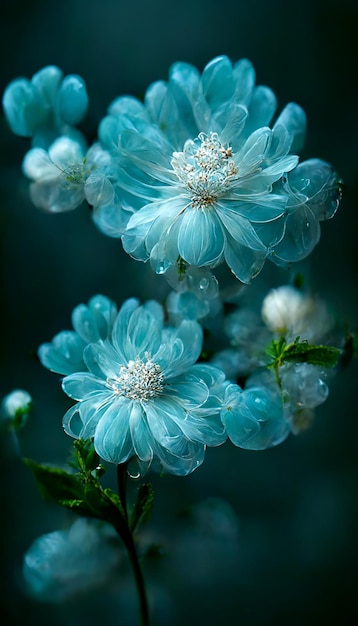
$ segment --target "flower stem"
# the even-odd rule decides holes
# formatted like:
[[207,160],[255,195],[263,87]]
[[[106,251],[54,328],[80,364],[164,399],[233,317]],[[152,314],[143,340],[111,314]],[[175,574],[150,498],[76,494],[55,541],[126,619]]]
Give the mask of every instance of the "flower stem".
[[132,540],[132,545],[126,545],[133,572],[137,588],[140,606],[140,626],[149,626],[149,612],[147,596],[144,578],[133,537],[131,534]]
[[149,610],[145,582],[137,551],[133,534],[130,526],[127,505],[126,493],[127,479],[127,463],[117,465],[118,491],[127,524],[127,531],[124,536],[121,528],[121,532],[117,529],[126,547],[134,576],[138,594],[140,610],[140,626],[149,626]]

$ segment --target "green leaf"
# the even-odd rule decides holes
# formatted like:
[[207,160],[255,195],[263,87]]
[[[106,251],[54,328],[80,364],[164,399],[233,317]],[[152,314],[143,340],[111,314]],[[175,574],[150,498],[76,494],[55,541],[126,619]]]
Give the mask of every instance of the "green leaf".
[[92,438],[87,440],[80,439],[73,441],[74,449],[74,455],[72,460],[71,465],[77,469],[82,472],[88,472],[99,471],[103,474],[105,470],[100,464],[100,458],[95,450]]
[[103,492],[108,501],[110,501],[124,516],[124,511],[119,497],[118,494],[111,489],[106,487],[103,491]]
[[37,463],[30,459],[25,458],[24,462],[32,472],[40,491],[44,498],[53,500],[60,503],[63,500],[83,500],[84,491],[83,484],[77,475],[53,466],[49,466]]
[[93,477],[91,473],[72,473],[59,468],[37,463],[29,459],[24,459],[25,463],[33,473],[40,492],[44,498],[52,501],[71,510],[79,515],[101,519],[114,525],[119,531],[127,527],[123,511],[117,495],[109,489],[102,489],[97,478]]
[[297,340],[295,342],[286,346],[283,357],[283,361],[288,362],[305,362],[317,366],[331,368],[337,365],[342,352],[340,349],[334,347],[321,345],[312,345],[305,341],[301,342]]
[[151,513],[153,507],[154,501],[154,492],[151,483],[147,483],[142,485],[138,490],[136,502],[133,507],[130,519],[130,527],[133,532],[138,525],[145,523],[148,519]]
[[283,336],[277,340],[273,339],[270,344],[266,348],[266,354],[271,357],[272,361],[271,366],[279,360],[280,360],[283,355],[286,348],[286,341]]

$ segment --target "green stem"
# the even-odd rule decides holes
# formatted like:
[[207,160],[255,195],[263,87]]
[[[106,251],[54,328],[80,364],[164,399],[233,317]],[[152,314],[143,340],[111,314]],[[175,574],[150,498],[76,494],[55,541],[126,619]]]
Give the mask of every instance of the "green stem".
[[140,626],[149,626],[149,610],[145,582],[133,535],[129,523],[126,495],[127,479],[127,463],[124,463],[117,466],[118,491],[127,524],[127,531],[124,537],[123,529],[116,529],[124,542],[127,549],[128,555],[130,561],[134,576],[138,594],[140,609]]
[[149,626],[149,612],[147,596],[145,583],[143,574],[136,548],[134,541],[133,535],[131,535],[131,545],[128,544],[126,545],[133,572],[137,588],[140,606],[140,626]]
[[127,486],[127,463],[117,465],[117,476],[118,492],[120,500],[122,505],[126,520],[128,522],[127,498],[126,496]]

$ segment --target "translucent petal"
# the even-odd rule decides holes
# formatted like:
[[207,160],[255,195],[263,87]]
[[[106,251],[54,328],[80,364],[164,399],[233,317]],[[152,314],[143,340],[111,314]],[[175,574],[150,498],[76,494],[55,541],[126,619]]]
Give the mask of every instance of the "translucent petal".
[[[234,210],[228,207],[228,203],[223,204],[223,202],[217,205],[217,214],[226,230],[228,235],[239,244],[257,251],[265,252],[265,247],[248,219],[240,215]],[[282,209],[280,208],[278,213],[276,207],[271,207],[273,208],[268,210],[268,215],[270,215],[271,219],[275,219],[278,215],[282,214]],[[256,209],[256,205],[250,205],[251,210]]]
[[180,118],[180,114],[177,107],[172,89],[163,81],[157,81],[148,88],[145,95],[145,100],[146,106],[150,115],[153,120],[162,131],[172,148],[172,150],[181,150],[184,142],[187,138],[187,134],[183,128]]
[[281,177],[285,173],[290,171],[295,168],[298,163],[299,158],[295,155],[289,155],[282,158],[277,161],[273,164],[269,166],[264,168],[262,174],[263,176],[267,176],[274,177],[274,179]]
[[169,86],[175,100],[179,114],[179,118],[182,126],[185,130],[188,137],[192,136],[195,137],[198,133],[198,128],[194,114],[193,105],[200,109],[200,113],[206,113],[208,118],[209,111],[205,106],[205,101],[202,95],[199,72],[192,66],[188,64],[179,62],[172,65],[169,74]]
[[97,426],[94,437],[94,445],[97,452],[101,458],[109,462],[117,464],[126,462],[134,453],[132,441],[129,426],[130,418],[134,403],[123,397],[119,397],[106,409]]
[[162,397],[157,397],[154,401],[150,401],[146,403],[144,408],[151,434],[158,443],[176,455],[183,444],[183,431],[180,424],[185,420],[186,413],[185,409],[173,400]]
[[[173,189],[173,199],[153,204],[153,214],[154,220],[151,224],[146,237],[146,248],[150,251],[159,240],[164,239],[168,240],[173,238],[177,239],[183,212],[187,202],[188,198],[181,194],[175,194]],[[141,216],[146,219],[150,218],[150,208],[146,207],[145,213]],[[130,221],[133,225],[140,217],[138,214],[138,218]],[[171,243],[167,241],[168,247],[173,248]],[[177,244],[174,246],[177,248]]]
[[228,238],[225,248],[225,259],[229,267],[236,277],[244,283],[250,283],[253,278],[262,270],[266,256],[266,252],[254,250],[244,246],[231,238]]
[[207,64],[203,71],[201,80],[202,84],[203,92],[208,103],[213,111],[224,102],[230,100],[234,92],[235,88],[232,65],[231,61],[225,56],[220,56],[215,58]]
[[177,244],[177,229],[172,228],[168,228],[168,231],[164,231],[158,242],[151,248],[150,255],[150,263],[153,270],[158,274],[163,274],[174,264],[175,264],[179,254]]
[[35,206],[49,212],[54,213],[64,212],[73,210],[79,206],[83,201],[84,197],[83,189],[83,185],[70,185],[64,188],[58,176],[57,179],[45,180],[34,183],[30,186],[30,196],[32,201]]
[[62,136],[55,141],[50,147],[48,152],[50,160],[62,170],[66,170],[69,166],[83,163],[84,155],[81,144],[66,136]]
[[163,308],[163,307],[160,303],[155,300],[147,300],[142,306],[144,310],[148,311],[155,319],[158,323],[158,324],[163,325],[163,324],[165,320],[165,314]]
[[307,205],[302,204],[288,214],[286,221],[286,226],[284,238],[275,248],[270,258],[276,265],[283,265],[304,259],[310,254],[320,238],[320,225],[318,219]]
[[[249,201],[222,201],[218,209],[218,215],[225,225],[235,219],[240,232],[244,226],[245,222],[258,223],[265,223],[274,221],[283,216],[286,211],[287,198],[283,196],[276,196],[276,202],[274,194],[270,194],[265,197],[261,196],[253,197]],[[235,237],[236,228],[233,225],[233,229],[228,228],[229,232]],[[254,244],[255,239],[253,239],[253,246]]]
[[43,120],[47,113],[46,109],[35,86],[30,83],[26,78],[20,78],[11,82],[7,87],[3,96],[3,106],[5,115],[8,122],[13,133],[25,137],[30,137],[36,128]]
[[240,135],[246,121],[248,113],[246,107],[234,104],[228,109],[227,105],[224,104],[216,110],[216,111],[212,116],[210,124],[210,130],[218,132],[222,144],[229,144],[235,151],[240,143]]
[[111,300],[106,297],[101,295],[97,295],[90,299],[88,306],[83,304],[79,305],[73,310],[72,317],[72,323],[74,328],[86,343],[90,343],[102,339],[106,339],[110,336],[117,313],[117,307]]
[[199,209],[195,207],[188,207],[183,214],[178,235],[178,248],[180,256],[189,264],[197,266],[213,264],[221,257],[223,250],[225,238],[221,224],[214,210],[210,208]]
[[136,98],[129,96],[120,96],[113,101],[108,109],[108,113],[112,115],[121,117],[126,115],[132,119],[139,119],[148,122],[149,120],[147,112],[145,107],[142,102]]
[[85,371],[86,367],[82,357],[85,343],[74,331],[63,331],[54,337],[51,343],[42,344],[39,348],[38,355],[41,362],[45,367],[54,372],[62,374],[69,374],[80,371]]
[[168,176],[168,170],[172,154],[172,150],[168,143],[164,140],[164,136],[159,136],[156,142],[146,139],[140,132],[133,130],[127,130],[122,133],[120,142],[123,156],[129,158],[135,163],[144,171],[151,176],[165,183],[171,182],[173,178],[172,174]]
[[[92,213],[92,218],[98,229],[108,236],[115,238],[119,238],[124,234],[127,223],[131,214],[123,210],[121,205],[115,197],[114,201],[108,204],[100,205],[94,207]],[[86,193],[86,186],[85,191]]]
[[105,205],[109,205],[113,203],[115,198],[115,191],[112,183],[107,176],[100,173],[94,173],[88,177],[85,183],[84,192],[87,201],[91,206]]
[[310,206],[319,220],[329,219],[333,217],[339,205],[341,197],[341,186],[342,180],[330,165],[324,161],[317,159],[311,159],[301,163],[296,169],[289,174],[289,183],[293,189],[305,195]]
[[[183,203],[181,199],[174,198],[170,200],[161,200],[157,202],[152,202],[142,207],[140,210],[133,213],[128,223],[127,231],[129,232],[133,229],[134,230],[140,226],[142,232],[148,233],[150,228],[157,219],[160,218],[164,224],[166,222],[170,223],[180,211],[183,207]],[[153,245],[157,238],[157,236],[152,236],[153,241]]]
[[263,86],[257,86],[253,92],[252,98],[249,107],[249,115],[247,123],[245,127],[245,135],[247,136],[254,131],[265,126],[269,125],[275,112],[277,105],[276,96],[270,88]]
[[86,113],[88,105],[88,97],[85,84],[82,78],[76,75],[69,75],[64,78],[60,89],[57,96],[57,109],[60,116],[66,124],[75,125],[82,120]]
[[126,355],[128,359],[134,359],[138,356],[144,356],[146,352],[152,355],[156,354],[161,343],[162,320],[154,317],[151,312],[143,307],[138,307],[132,314],[128,321],[127,332],[127,344]]
[[165,395],[176,397],[176,401],[180,402],[188,411],[191,407],[196,407],[202,404],[207,400],[209,393],[208,388],[204,381],[197,376],[192,372],[184,372],[179,376],[169,381],[171,382],[165,387]]
[[185,111],[181,108],[179,96],[180,92],[185,93],[190,105],[192,112],[192,118],[191,127],[187,130],[192,132],[194,137],[200,130],[206,132],[210,117],[210,109],[204,97],[202,90],[200,75],[197,69],[193,66],[186,63],[175,63],[170,70],[170,81],[172,86],[176,85],[176,90],[172,91],[178,105],[179,110],[182,117],[185,115]]
[[152,435],[149,429],[144,411],[140,403],[133,402],[132,409],[129,419],[129,424],[132,442],[135,454],[138,456],[141,461],[151,462],[153,458]]
[[125,363],[128,359],[127,353],[131,350],[128,334],[128,328],[132,314],[139,306],[139,300],[134,298],[126,300],[120,309],[114,324],[112,336],[113,345],[116,350]]
[[76,400],[82,400],[90,394],[98,396],[98,393],[104,400],[111,393],[106,386],[105,380],[97,377],[87,372],[82,372],[80,373],[74,373],[64,378],[62,382],[62,388],[68,396]]
[[77,403],[69,409],[64,415],[62,423],[65,433],[74,438],[80,438],[82,434],[83,430],[83,423],[79,411],[80,405]]
[[51,160],[47,151],[41,148],[35,147],[28,151],[25,156],[22,165],[22,171],[27,177],[33,180],[51,180],[58,177],[60,173],[58,168]]
[[185,476],[189,474],[199,467],[203,463],[205,454],[205,447],[202,443],[193,442],[185,440],[181,440],[181,447],[177,454],[172,453],[171,451],[154,442],[154,451],[160,462],[162,471],[163,470],[179,476]]
[[250,102],[255,84],[255,71],[251,63],[248,59],[242,59],[234,64],[233,71],[234,79],[236,84],[235,89],[235,98],[237,98],[239,102],[246,105]]
[[51,107],[54,105],[55,99],[61,84],[63,77],[63,73],[57,66],[48,66],[43,68],[38,72],[33,75],[31,82],[37,89],[48,106]]
[[292,139],[291,152],[299,152],[303,147],[306,130],[306,117],[305,113],[301,107],[294,103],[289,103],[281,112],[275,123],[274,129],[281,125],[287,129]]
[[265,154],[270,145],[272,132],[270,128],[261,128],[255,131],[250,135],[241,149],[235,156],[235,161],[238,167],[240,177],[248,176],[250,174],[255,171],[265,158]]
[[88,344],[84,350],[83,357],[86,364],[91,373],[100,378],[115,378],[119,373],[121,365],[126,364],[126,359],[108,342],[98,342],[96,343]]

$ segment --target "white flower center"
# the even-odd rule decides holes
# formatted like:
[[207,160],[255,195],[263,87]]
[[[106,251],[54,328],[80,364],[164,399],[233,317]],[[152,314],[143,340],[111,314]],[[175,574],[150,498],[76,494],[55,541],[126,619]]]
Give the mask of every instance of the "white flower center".
[[226,191],[229,184],[238,173],[238,169],[233,156],[233,152],[231,146],[225,147],[220,141],[217,133],[211,132],[207,135],[203,132],[194,140],[185,141],[183,152],[174,152],[172,157],[171,164],[178,178],[190,193],[192,207],[201,208],[206,208],[213,204]]
[[130,360],[127,366],[121,366],[119,376],[112,379],[107,378],[106,385],[117,394],[126,397],[131,400],[135,400],[146,401],[157,396],[163,391],[164,385],[164,379],[162,371],[159,365],[153,361],[149,354],[145,353],[143,360],[138,355],[135,360]]

